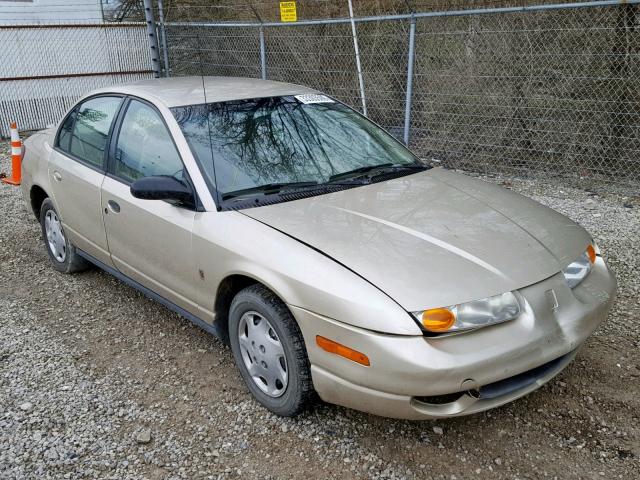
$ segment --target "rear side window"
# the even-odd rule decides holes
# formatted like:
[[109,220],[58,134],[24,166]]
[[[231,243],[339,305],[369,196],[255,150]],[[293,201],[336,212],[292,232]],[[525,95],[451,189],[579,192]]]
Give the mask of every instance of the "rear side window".
[[117,141],[115,153],[114,174],[118,177],[131,182],[143,177],[160,175],[173,176],[179,179],[183,178],[184,174],[182,161],[174,144],[171,135],[160,116],[154,109],[143,103],[132,99],[124,116]]
[[71,154],[90,165],[101,168],[103,167],[105,150],[108,142],[109,131],[121,102],[121,97],[96,97],[88,100],[80,105],[77,110],[75,123],[68,150]]
[[76,112],[75,110],[69,114],[62,125],[59,131],[58,138],[58,147],[63,150],[68,152],[69,150],[70,143],[74,121],[75,119]]

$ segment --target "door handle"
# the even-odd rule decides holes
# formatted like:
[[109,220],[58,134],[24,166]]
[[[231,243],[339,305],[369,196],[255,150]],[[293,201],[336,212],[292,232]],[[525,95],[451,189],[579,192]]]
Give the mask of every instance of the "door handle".
[[120,211],[120,207],[118,203],[112,200],[109,200],[107,203],[109,210],[110,210],[114,213],[119,213]]
[[54,180],[56,180],[58,182],[62,181],[62,176],[58,171],[54,171],[53,176]]

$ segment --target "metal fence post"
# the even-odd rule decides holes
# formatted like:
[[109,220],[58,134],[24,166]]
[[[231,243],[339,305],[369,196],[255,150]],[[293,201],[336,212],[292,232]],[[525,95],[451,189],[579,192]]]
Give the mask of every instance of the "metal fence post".
[[147,27],[147,32],[149,39],[149,44],[151,56],[152,68],[155,77],[160,78],[160,67],[159,54],[158,41],[156,33],[156,28],[153,13],[153,9],[152,0],[143,0],[144,3],[145,19]]
[[170,77],[170,71],[168,55],[168,50],[166,33],[165,24],[163,4],[163,0],[158,0],[158,7],[159,23],[160,39],[162,46],[165,77]]
[[364,116],[367,116],[366,98],[365,95],[363,75],[361,65],[359,48],[358,44],[358,40],[355,23],[353,11],[352,0],[348,0],[348,4],[350,17],[354,47],[359,84],[360,93],[362,105],[363,112],[362,112]]
[[410,21],[409,40],[409,47],[407,63],[407,74],[406,93],[405,106],[404,127],[403,138],[405,145],[409,145],[410,128],[412,103],[413,83],[413,78],[415,55],[415,40],[416,18],[412,16]]
[[263,26],[260,26],[259,29],[260,53],[261,73],[261,77],[263,80],[267,80],[266,61],[266,54],[265,43],[264,30]]

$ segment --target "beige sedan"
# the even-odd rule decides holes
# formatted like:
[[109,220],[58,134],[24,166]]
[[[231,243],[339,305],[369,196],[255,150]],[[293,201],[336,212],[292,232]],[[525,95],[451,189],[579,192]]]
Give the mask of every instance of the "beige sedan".
[[425,164],[385,131],[342,103],[315,90],[291,84],[240,78],[197,77],[150,80],[98,90],[81,99],[55,127],[29,137],[23,162],[23,193],[41,224],[52,267],[66,274],[96,265],[230,343],[238,368],[249,390],[262,405],[280,415],[296,415],[318,395],[326,401],[379,415],[412,419],[441,418],[478,412],[509,402],[540,387],[567,366],[585,340],[607,316],[617,285],[590,235],[577,224],[550,209],[500,187]]

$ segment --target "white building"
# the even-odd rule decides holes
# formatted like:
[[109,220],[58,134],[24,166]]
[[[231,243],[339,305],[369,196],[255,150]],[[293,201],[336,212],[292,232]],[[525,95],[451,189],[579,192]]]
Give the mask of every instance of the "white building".
[[0,24],[9,24],[26,23],[30,24],[45,23],[76,23],[80,22],[87,23],[102,22],[102,0],[0,0]]
[[[10,122],[17,121],[19,130],[39,129],[58,121],[67,109],[81,96],[91,90],[116,83],[130,82],[151,76],[151,60],[145,23],[104,23],[101,0],[0,0],[0,131],[0,138],[7,135]],[[118,0],[104,0],[104,9],[112,9]]]

